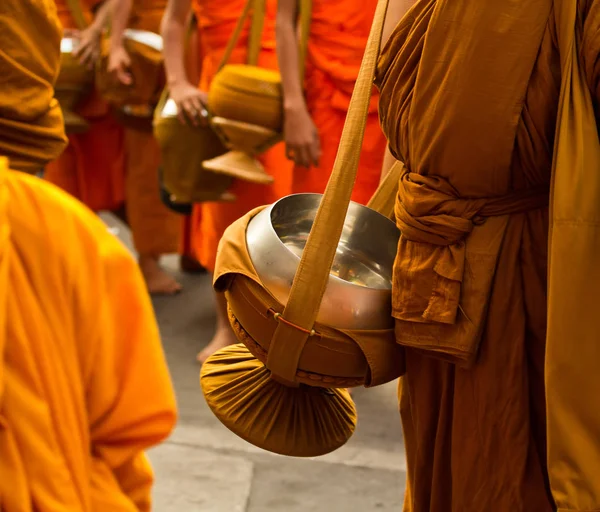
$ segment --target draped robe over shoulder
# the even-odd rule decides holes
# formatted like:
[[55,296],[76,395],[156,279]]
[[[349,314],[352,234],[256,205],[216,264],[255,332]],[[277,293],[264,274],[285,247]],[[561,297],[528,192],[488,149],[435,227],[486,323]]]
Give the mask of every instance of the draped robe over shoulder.
[[[361,63],[377,2],[373,0],[313,0],[306,69],[305,90],[307,106],[320,137],[321,155],[319,166],[308,169],[297,166],[294,170],[292,193],[323,193],[329,180],[337,152],[351,96]],[[369,111],[358,172],[352,200],[364,204],[368,202],[379,184],[386,144],[377,115],[377,91],[373,92]]]
[[64,148],[66,141],[61,110],[54,96],[53,86],[58,74],[60,55],[59,48],[61,33],[55,6],[52,0],[27,1],[23,0],[1,0],[0,9],[0,154],[11,158],[13,168],[30,172],[39,172],[47,162],[57,157]]
[[381,56],[378,71],[381,121],[393,154],[407,166],[400,181],[396,207],[396,221],[402,233],[394,269],[393,311],[398,342],[406,347],[406,374],[402,382],[401,408],[407,453],[408,485],[405,503],[406,512],[555,511],[549,485],[546,458],[546,422],[544,376],[546,321],[548,214],[549,189],[561,75],[552,0],[476,2],[469,0],[419,0],[395,30]]
[[[272,203],[290,193],[292,164],[286,159],[283,144],[278,144],[259,157],[266,171],[274,177],[275,181],[272,185],[262,185],[236,180],[230,190],[238,199],[233,203],[205,203],[194,207],[195,232],[192,238],[192,245],[196,254],[203,266],[212,271],[214,270],[217,248],[224,231],[230,224],[256,207]],[[200,88],[206,91],[218,70],[218,66],[238,19],[244,8],[245,0],[225,0],[218,2],[210,0],[194,0],[194,6],[198,27],[202,58]],[[258,65],[270,69],[277,69],[277,59],[275,51],[275,30],[276,0],[267,0],[264,28]],[[229,63],[245,63],[246,59],[249,29],[249,23],[242,34],[230,58]]]

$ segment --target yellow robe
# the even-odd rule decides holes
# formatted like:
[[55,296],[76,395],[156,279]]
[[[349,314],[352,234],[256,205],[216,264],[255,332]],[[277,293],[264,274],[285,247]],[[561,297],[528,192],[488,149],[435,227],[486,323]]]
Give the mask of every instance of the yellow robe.
[[[6,158],[0,158],[0,361],[0,509],[4,512],[48,512],[83,511],[130,512],[149,510],[152,473],[142,450],[164,439],[174,426],[176,413],[174,396],[151,304],[137,266],[124,247],[89,210],[57,188],[32,176],[8,171]],[[53,0],[4,0],[0,5],[0,66],[2,89],[14,95],[0,98],[0,150],[14,155],[22,169],[34,169],[55,157],[65,143],[62,117],[52,101],[52,84],[58,69],[59,27]],[[17,132],[6,131],[6,126],[18,127]],[[4,38],[18,33],[19,39]]]
[[59,71],[61,31],[53,0],[1,0],[0,5],[0,154],[11,158],[13,168],[31,172],[41,171],[45,163],[58,156],[66,144],[60,107],[54,97],[53,86]]
[[2,512],[128,511],[150,510],[152,471],[142,450],[165,439],[176,420],[175,399],[150,301],[137,265],[125,248],[87,208],[54,186],[34,177],[7,170],[5,158],[0,161],[0,322],[4,327],[0,339],[0,498]]

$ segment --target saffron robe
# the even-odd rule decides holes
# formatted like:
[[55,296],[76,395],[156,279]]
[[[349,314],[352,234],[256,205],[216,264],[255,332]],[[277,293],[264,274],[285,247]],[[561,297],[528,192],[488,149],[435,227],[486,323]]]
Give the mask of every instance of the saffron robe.
[[[292,193],[323,193],[332,171],[353,88],[357,77],[377,3],[375,0],[313,0],[306,69],[305,88],[307,106],[320,137],[321,155],[319,166],[308,169],[296,166],[293,175]],[[386,145],[386,141],[380,127],[377,111],[378,96],[375,90],[370,105],[358,172],[352,200],[364,204],[368,202],[379,184]]]
[[[105,210],[116,210],[123,204],[125,197],[124,179],[125,171],[124,131],[113,116],[108,105],[94,90],[78,108],[77,113],[86,119],[91,127],[86,133],[68,135],[69,145],[57,159],[46,166],[44,178],[58,186],[83,202],[94,211]],[[55,0],[59,18],[64,29],[76,29],[77,25],[65,0]],[[82,10],[90,21],[92,16],[91,10],[98,5],[98,1],[81,0]]]
[[[193,238],[194,251],[204,267],[213,272],[218,244],[226,228],[233,222],[257,206],[269,204],[290,193],[291,187],[291,164],[286,158],[283,144],[279,144],[261,156],[260,160],[267,172],[273,176],[276,181],[271,185],[262,185],[236,180],[230,190],[237,198],[236,203],[205,203],[194,207],[202,210],[199,219],[200,231]],[[216,72],[226,46],[245,4],[245,0],[230,0],[219,2],[204,0],[194,0],[194,9],[198,23],[202,59],[200,89],[207,90]],[[267,5],[259,65],[271,69],[277,69],[277,59],[275,51],[275,30],[276,0],[267,0]],[[249,31],[247,24],[230,59],[230,63],[246,63],[246,51]]]
[[507,0],[479,3],[466,0],[420,0],[397,26],[380,58],[377,82],[380,89],[380,116],[392,153],[407,166],[400,180],[395,219],[402,233],[394,269],[393,304],[397,341],[406,347],[406,374],[402,380],[401,408],[407,453],[408,481],[405,512],[555,511],[546,462],[546,401],[544,375],[547,319],[546,315],[549,188],[561,76],[552,0],[514,2]]
[[0,306],[3,329],[0,340],[0,500],[3,512],[105,511],[118,512],[150,511],[152,472],[143,450],[163,440],[172,430],[176,417],[175,399],[152,308],[143,279],[131,255],[96,216],[75,199],[42,179],[6,170],[6,159],[0,161],[0,279],[3,291]]
[[[139,254],[157,256],[163,254],[179,252],[183,226],[181,217],[167,208],[160,199],[158,172],[160,164],[160,150],[152,133],[129,128],[125,128],[126,174],[125,189],[127,216],[132,232],[135,247]],[[166,0],[134,0],[129,26],[134,29],[146,30],[156,33],[160,33],[160,24],[166,4]]]

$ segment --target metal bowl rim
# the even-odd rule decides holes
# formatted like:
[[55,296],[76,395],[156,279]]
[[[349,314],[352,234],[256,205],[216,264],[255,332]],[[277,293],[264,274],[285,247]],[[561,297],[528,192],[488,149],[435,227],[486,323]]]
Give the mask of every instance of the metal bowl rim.
[[[301,258],[292,251],[282,242],[273,226],[272,219],[272,213],[275,207],[281,202],[291,197],[306,196],[312,196],[323,197],[323,194],[313,193],[298,193],[286,196],[271,204],[267,209],[269,212],[269,228],[277,239],[287,252],[290,255],[298,262],[298,267],[301,260]],[[345,280],[331,274],[331,267],[329,270],[329,279],[346,286],[352,287],[362,291],[368,290],[379,293],[385,292],[387,293],[391,293],[391,288],[373,288],[359,285]],[[351,201],[350,203],[369,210],[390,222],[392,222],[390,219],[378,212],[362,204]]]

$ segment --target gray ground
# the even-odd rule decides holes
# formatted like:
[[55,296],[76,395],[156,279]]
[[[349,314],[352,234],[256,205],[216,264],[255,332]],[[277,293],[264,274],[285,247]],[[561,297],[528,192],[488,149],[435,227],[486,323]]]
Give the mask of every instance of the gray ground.
[[[215,316],[209,277],[180,275],[177,270],[177,258],[165,258],[165,264],[185,284],[184,292],[176,297],[154,299],[154,304],[177,393],[180,412],[179,425],[169,441],[150,452],[156,473],[155,508],[157,512],[335,512],[400,511],[404,490],[405,464],[396,396],[396,382],[373,389],[356,389],[353,394],[359,414],[359,424],[355,434],[346,446],[329,455],[314,459],[298,459],[281,457],[255,448],[228,431],[211,413],[203,398],[199,385],[199,369],[194,356],[211,339]],[[120,225],[119,236],[129,245],[128,231]],[[110,225],[117,225],[112,217],[104,217]]]

